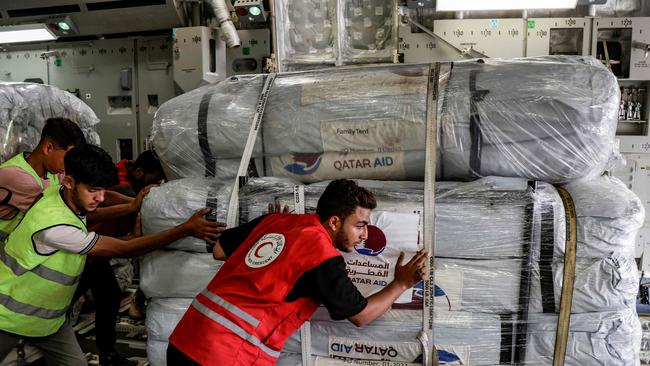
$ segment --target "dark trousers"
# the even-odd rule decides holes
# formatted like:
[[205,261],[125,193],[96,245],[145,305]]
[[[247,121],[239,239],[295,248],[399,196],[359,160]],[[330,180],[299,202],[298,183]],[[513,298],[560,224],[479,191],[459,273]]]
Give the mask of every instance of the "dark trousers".
[[95,302],[96,309],[95,318],[96,342],[97,347],[100,353],[109,353],[113,351],[116,343],[116,332],[115,328],[121,300],[121,291],[108,258],[89,257],[82,275],[81,279],[74,296],[73,303],[90,289]]
[[170,343],[167,350],[167,366],[202,366],[190,358],[175,347]]

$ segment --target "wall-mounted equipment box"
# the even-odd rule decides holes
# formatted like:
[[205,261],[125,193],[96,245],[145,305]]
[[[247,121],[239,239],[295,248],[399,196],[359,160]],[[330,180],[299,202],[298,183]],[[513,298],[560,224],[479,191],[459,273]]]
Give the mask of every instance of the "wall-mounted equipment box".
[[588,55],[590,50],[590,43],[592,18],[533,18],[527,20],[526,25],[527,29],[526,56],[559,55]]
[[435,20],[433,31],[438,35],[450,43],[455,47],[462,50],[466,50],[470,48],[489,57],[524,57],[524,43],[525,19],[461,19],[459,20]]
[[174,80],[179,87],[185,92],[196,88],[205,83],[212,83],[226,79],[226,49],[225,42],[221,40],[216,30],[208,27],[187,27],[185,28],[174,28],[173,33],[173,68]]
[[226,53],[227,63],[227,76],[233,75],[257,73],[262,73],[265,59],[270,57],[271,53],[270,29],[251,29],[249,30],[237,30],[241,43],[241,47],[227,49]]
[[596,18],[593,22],[592,47],[592,54],[610,67],[613,73],[621,79],[640,80],[650,80],[650,18],[646,17],[636,18]]

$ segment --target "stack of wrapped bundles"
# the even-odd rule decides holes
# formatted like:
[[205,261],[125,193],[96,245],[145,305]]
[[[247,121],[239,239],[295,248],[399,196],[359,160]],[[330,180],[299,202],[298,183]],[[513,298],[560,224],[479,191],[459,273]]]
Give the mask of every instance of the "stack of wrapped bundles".
[[[140,287],[149,300],[147,308],[147,319],[146,324],[148,332],[147,351],[149,363],[153,366],[166,365],[167,339],[195,296],[204,289],[221,266],[222,261],[215,261],[207,249],[205,241],[190,236],[175,242],[165,249],[152,252],[142,257],[140,261]],[[142,228],[144,234],[159,232],[185,222],[191,215],[201,208],[209,206],[216,210],[217,221],[225,221],[231,181],[227,180],[226,188],[212,179],[198,178],[171,181],[151,190],[144,202],[141,210],[142,216]]]
[[88,142],[99,146],[99,136],[96,131],[99,120],[91,109],[82,101],[70,93],[49,85],[26,83],[0,82],[0,161],[7,160],[19,152],[30,151],[35,147],[40,139],[41,131],[47,119],[56,117],[67,118],[78,124],[82,130]]
[[[567,215],[554,184],[564,184],[576,203],[578,242],[574,292],[566,360],[567,365],[630,365],[638,362],[641,331],[634,308],[638,278],[634,255],[634,239],[645,218],[641,201],[618,180],[602,175],[613,154],[619,95],[615,77],[592,58],[549,57],[528,59],[463,61],[444,68],[440,78],[436,198],[435,319],[434,340],[441,362],[469,365],[551,364],[563,281]],[[423,223],[423,189],[428,65],[393,65],[316,71],[278,75],[273,84],[249,166],[250,181],[239,190],[239,219],[243,224],[265,213],[267,204],[276,200],[292,205],[297,187],[305,190],[305,212],[314,212],[318,198],[331,178],[356,178],[376,195],[379,207],[372,214],[368,240],[352,253],[343,253],[349,276],[363,295],[370,296],[391,282],[397,257],[402,250],[408,260],[422,245]],[[232,186],[247,140],[257,102],[267,75],[237,77],[198,89],[166,102],[155,114],[153,141],[168,176],[178,179],[151,191],[143,206],[143,227],[153,233],[180,223],[202,206],[214,208],[220,221],[225,220]],[[373,360],[394,361],[407,365],[421,363],[422,351],[416,337],[422,328],[422,283],[400,296],[390,311],[366,327],[357,329],[346,321],[332,321],[323,308],[310,321],[311,348],[306,355],[299,331],[286,342],[279,365],[314,365],[365,364]],[[199,281],[190,271],[209,263],[204,241],[186,239],[150,256],[142,280],[150,297],[186,299],[189,292],[197,293],[213,274]],[[167,324],[159,329],[173,330],[171,311],[182,313],[184,307],[152,307],[152,324]],[[163,349],[164,333],[158,330],[150,348]]]
[[[513,355],[514,323],[524,308],[528,309],[525,357],[531,364],[552,357],[554,328],[556,324],[562,281],[565,234],[565,212],[554,186],[540,182],[532,184],[523,179],[488,177],[472,182],[438,182],[436,193],[436,344],[440,350],[480,365],[510,362]],[[604,364],[623,364],[636,354],[632,348],[640,334],[637,330],[638,321],[632,310],[635,302],[638,275],[632,256],[634,234],[643,221],[643,207],[631,191],[619,189],[620,181],[604,176],[579,188],[584,194],[575,196],[579,219],[579,246],[573,312],[581,315],[572,321],[570,342],[579,342],[580,337],[603,339],[593,349],[603,346],[612,351]],[[353,253],[344,253],[350,276],[361,292],[367,296],[379,290],[392,280],[392,268],[401,250],[411,257],[421,246],[423,188],[420,182],[394,182],[360,181],[361,185],[374,191],[379,205],[372,215],[368,241]],[[188,298],[202,290],[215,272],[209,270],[210,258],[203,241],[191,238],[176,242],[171,246],[182,251],[160,251],[148,256],[143,262],[142,286],[149,297]],[[171,182],[152,190],[143,207],[143,227],[148,231],[158,231],[182,222],[190,213],[217,199],[217,217],[224,218],[231,185],[212,186],[203,178],[189,178]],[[368,327],[349,332],[347,322],[332,321],[320,311],[312,322],[312,337],[365,342],[386,338],[384,343],[406,339],[394,335],[395,320],[416,334],[421,328],[421,286],[417,286],[398,298],[394,309]],[[267,204],[275,200],[291,204],[297,182],[288,178],[254,178],[240,191],[240,216],[243,223],[265,213]],[[305,204],[307,212],[313,212],[318,198],[327,182],[305,186]],[[604,190],[619,192],[602,203],[610,219],[592,210],[596,194]],[[326,348],[327,342],[314,342],[313,357],[343,356]],[[295,334],[284,347],[288,357],[300,351],[299,334]],[[568,360],[581,361],[590,353],[579,347],[570,348]],[[520,289],[523,274],[532,278],[530,289]],[[410,337],[411,352],[420,352],[414,337]],[[533,268],[521,267],[529,258]],[[174,268],[165,276],[163,269]],[[471,337],[462,336],[463,332],[475,335]]]

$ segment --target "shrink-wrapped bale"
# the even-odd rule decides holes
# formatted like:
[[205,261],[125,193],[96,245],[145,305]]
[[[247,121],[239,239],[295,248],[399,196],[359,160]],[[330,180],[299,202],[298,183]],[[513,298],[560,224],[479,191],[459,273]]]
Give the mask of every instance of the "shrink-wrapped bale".
[[[382,318],[360,328],[346,320],[336,321],[330,320],[324,307],[319,309],[310,321],[311,341],[311,355],[325,357],[331,356],[343,358],[385,360],[405,362],[421,362],[421,347],[417,339],[422,327],[422,312],[417,310],[391,310]],[[494,365],[500,363],[502,343],[509,335],[502,339],[502,330],[501,317],[494,315],[464,312],[436,311],[434,320],[436,325],[435,342],[440,356],[452,354],[465,365]],[[286,342],[283,352],[297,354],[301,353],[300,331],[296,331]]]
[[192,298],[163,298],[161,299],[154,299],[149,302],[147,306],[147,316],[146,320],[147,336],[147,358],[149,363],[153,366],[166,366],[166,353],[169,337],[187,309],[192,302]]
[[5,161],[20,152],[32,151],[39,141],[42,128],[48,118],[60,117],[69,119],[78,124],[83,132],[88,142],[98,145],[100,141],[96,130],[99,120],[91,108],[78,98],[69,92],[61,90],[53,86],[40,84],[16,82],[0,82],[0,161]]
[[[619,95],[615,77],[597,61],[588,57],[555,57],[504,60],[492,59],[457,62],[440,76],[438,179],[469,179],[491,175],[519,177],[555,183],[600,175],[613,152]],[[286,176],[304,182],[341,178],[393,180],[420,180],[424,175],[424,141],[426,122],[426,96],[429,65],[391,65],[332,69],[278,75],[270,91],[253,156],[264,159],[256,168],[266,176]],[[153,131],[153,142],[169,175],[173,177],[200,176],[215,168],[215,161],[241,157],[266,75],[236,77],[191,91],[163,104],[155,116]]]
[[[477,313],[451,312],[436,312],[434,337],[440,363],[471,365],[513,364],[513,352],[523,352],[523,365],[545,365],[552,364],[558,315],[548,314],[531,314],[527,323],[526,346],[517,350],[512,347],[515,329],[511,320],[501,317]],[[378,353],[383,360],[421,364],[421,348],[417,339],[421,326],[421,311],[394,311],[398,316],[389,320],[376,322],[364,328],[358,328],[347,321],[332,321],[326,319],[326,314],[316,314],[310,324],[312,343],[310,365],[334,366],[340,364],[361,365],[370,360],[377,360]],[[616,312],[587,313],[572,315],[565,364],[571,366],[594,365],[617,365],[624,366],[639,364],[639,345],[641,341],[641,330],[638,319],[632,309]],[[286,343],[279,364],[288,366],[301,365],[297,361],[301,353],[300,332],[295,332]],[[330,357],[347,359],[344,364]]]
[[[217,221],[226,222],[228,206],[233,180],[228,179],[220,180],[213,178],[203,178],[199,177],[182,179],[167,182],[160,186],[152,188],[145,198],[141,209],[142,217],[142,229],[145,234],[157,233],[181,224],[199,210],[206,207],[212,209]],[[206,253],[207,243],[203,240],[190,235],[171,244],[165,248]]]
[[635,243],[639,229],[644,225],[645,217],[645,209],[640,199],[622,182],[617,178],[605,175],[595,179],[586,181],[577,181],[564,186],[571,195],[575,205],[578,224],[578,232],[577,257],[602,257],[612,253],[632,258],[635,254]]
[[[564,210],[556,190],[548,184],[540,183],[535,188],[522,179],[489,177],[471,183],[449,182],[437,182],[436,187],[436,254],[442,257],[467,258],[496,258],[519,257],[524,256],[522,241],[533,234],[529,227],[535,224],[540,230],[533,235],[544,235],[550,244],[550,256],[554,251],[563,253],[565,235]],[[393,245],[403,242],[404,248],[395,248],[397,254],[402,249],[408,252],[416,251],[421,240],[423,201],[423,184],[419,182],[393,182],[359,181],[360,185],[369,189],[376,197],[378,204],[372,215],[373,220],[390,226],[393,231]],[[265,213],[269,202],[277,200],[290,206],[290,211],[294,211],[294,192],[297,183],[291,180],[276,178],[254,178],[240,190],[240,218],[242,222],[247,222]],[[315,212],[317,202],[328,182],[322,182],[304,186],[306,212]],[[532,246],[533,256],[539,257],[539,246]]]
[[[570,366],[592,365],[597,366],[626,366],[639,364],[639,354],[641,339],[641,327],[636,313],[633,308],[617,312],[608,312],[573,314],[571,318],[565,365]],[[555,344],[555,337],[557,325],[557,316],[550,314],[532,314],[527,323],[528,331],[528,339],[526,351],[525,365],[543,365],[552,364]]]
[[148,298],[191,298],[204,289],[219,269],[223,262],[214,260],[211,253],[193,253],[176,250],[157,250],[142,257],[140,263],[140,287]]

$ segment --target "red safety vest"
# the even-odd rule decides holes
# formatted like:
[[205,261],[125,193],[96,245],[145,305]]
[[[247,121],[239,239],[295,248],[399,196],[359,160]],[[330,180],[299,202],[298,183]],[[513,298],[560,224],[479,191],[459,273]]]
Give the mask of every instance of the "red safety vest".
[[170,337],[170,343],[193,360],[203,365],[274,365],[287,338],[312,316],[319,303],[310,298],[305,297],[286,303],[285,298],[303,274],[326,260],[340,255],[329,236],[316,215],[274,214],[263,219],[242,244],[224,264],[205,290],[196,297]]

